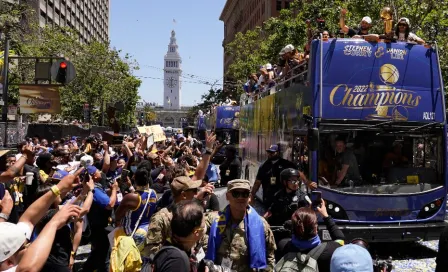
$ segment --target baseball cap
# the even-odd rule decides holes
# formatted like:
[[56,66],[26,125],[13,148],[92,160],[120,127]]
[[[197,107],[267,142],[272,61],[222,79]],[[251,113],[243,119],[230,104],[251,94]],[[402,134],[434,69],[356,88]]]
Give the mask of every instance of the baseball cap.
[[268,152],[278,152],[279,150],[278,145],[271,145],[269,149],[265,150]]
[[334,252],[331,259],[330,270],[333,272],[373,272],[373,265],[372,258],[369,252],[364,248],[358,245],[350,244],[337,248]]
[[80,165],[85,167],[87,166],[91,166],[93,165],[93,161],[94,161],[92,156],[88,155],[86,155],[80,158]]
[[364,16],[366,17],[363,17],[361,21],[363,21],[369,24],[373,23],[372,22],[372,19],[368,16]]
[[91,176],[95,174],[98,170],[95,166],[90,166],[86,167],[87,170],[89,175],[91,175]]
[[70,174],[69,173],[69,172],[62,170],[58,170],[53,174],[52,178],[55,179],[61,179]]
[[283,54],[289,53],[293,51],[294,51],[295,48],[294,47],[292,44],[289,44],[283,48],[280,53],[280,55],[285,55]]
[[6,260],[15,254],[22,246],[30,235],[26,229],[23,223],[15,224],[7,222],[2,222],[0,225],[0,263]]
[[202,184],[202,180],[193,180],[189,177],[185,176],[175,177],[170,186],[172,190],[179,191],[187,191],[187,190],[199,188]]
[[272,66],[269,62],[267,65],[266,63],[266,68],[267,70],[271,70],[272,68]]
[[250,183],[248,180],[240,179],[236,179],[229,182],[228,182],[227,186],[227,190],[228,192],[235,189],[242,189],[250,191],[251,189]]
[[398,22],[400,23],[404,23],[403,22],[407,24],[409,27],[410,25],[410,20],[408,18],[404,17],[400,18]]

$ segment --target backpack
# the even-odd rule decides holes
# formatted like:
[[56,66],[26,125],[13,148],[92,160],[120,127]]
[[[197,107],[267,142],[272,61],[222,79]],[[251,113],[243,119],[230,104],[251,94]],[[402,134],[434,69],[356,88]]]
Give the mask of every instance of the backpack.
[[154,268],[154,262],[160,254],[162,252],[169,249],[173,249],[181,252],[181,255],[188,260],[188,264],[190,261],[188,257],[185,252],[174,246],[163,246],[155,255],[153,254],[152,253],[149,257],[149,262],[144,264],[141,270],[141,272],[156,272]]
[[140,251],[136,245],[133,236],[137,230],[140,222],[143,216],[149,202],[149,194],[148,198],[142,211],[136,223],[133,232],[128,237],[122,227],[116,231],[114,237],[114,244],[111,250],[109,272],[124,272],[139,271],[142,265],[142,261]]
[[320,256],[326,247],[327,243],[323,243],[313,249],[307,254],[303,254],[299,252],[292,252],[288,253],[277,263],[275,267],[275,271],[280,272],[319,272],[317,260]]

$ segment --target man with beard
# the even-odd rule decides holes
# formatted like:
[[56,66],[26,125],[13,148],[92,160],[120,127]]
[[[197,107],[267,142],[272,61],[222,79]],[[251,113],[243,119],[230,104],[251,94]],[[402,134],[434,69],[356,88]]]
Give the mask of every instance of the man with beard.
[[370,34],[369,31],[371,29],[372,25],[372,19],[368,16],[363,17],[361,21],[358,29],[349,28],[345,23],[345,18],[347,11],[346,9],[342,9],[341,11],[339,24],[342,31],[350,37],[353,38],[363,38],[367,41],[378,41],[379,37],[379,36],[374,34]]
[[91,230],[91,242],[92,248],[91,253],[85,264],[84,263],[83,271],[92,271],[96,270],[99,272],[107,272],[109,267],[108,256],[109,258],[109,243],[107,230],[105,229],[108,225],[111,214],[111,211],[114,207],[117,200],[117,195],[118,185],[116,181],[114,183],[111,187],[110,194],[107,193],[108,185],[106,175],[93,166],[87,166],[87,172],[92,178],[95,184],[93,202],[87,217]]
[[261,184],[263,188],[263,203],[266,208],[270,207],[273,201],[274,194],[283,187],[281,183],[280,174],[284,169],[292,168],[297,169],[296,165],[292,162],[282,158],[281,159],[278,145],[272,145],[266,151],[268,155],[268,159],[260,166],[256,178],[256,180],[253,186],[251,194],[251,202],[254,203],[255,195],[259,189]]

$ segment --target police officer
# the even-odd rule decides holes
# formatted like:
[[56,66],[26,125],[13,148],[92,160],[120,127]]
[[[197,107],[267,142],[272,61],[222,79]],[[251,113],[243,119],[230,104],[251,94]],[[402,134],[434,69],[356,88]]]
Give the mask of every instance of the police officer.
[[273,202],[264,216],[272,226],[283,226],[286,220],[290,220],[292,215],[298,208],[308,206],[309,203],[306,199],[306,193],[300,190],[301,180],[308,186],[311,188],[315,188],[315,184],[308,182],[302,172],[292,168],[289,168],[282,171],[280,175],[280,179],[284,187],[275,193]]
[[263,188],[263,203],[266,208],[270,207],[272,203],[274,198],[274,194],[283,187],[280,181],[280,174],[284,169],[291,168],[296,168],[294,163],[280,157],[280,151],[278,145],[271,145],[269,149],[266,150],[268,157],[268,159],[259,167],[255,182],[252,189],[251,196],[252,197],[251,202],[254,203],[256,193],[259,190],[260,184]]

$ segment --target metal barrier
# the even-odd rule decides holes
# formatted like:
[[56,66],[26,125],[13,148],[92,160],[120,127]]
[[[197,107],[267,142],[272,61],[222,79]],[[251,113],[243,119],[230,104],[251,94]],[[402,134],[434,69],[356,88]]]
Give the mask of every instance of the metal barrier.
[[[260,88],[258,93],[252,96],[248,96],[247,94],[241,96],[240,104],[245,105],[253,102],[257,100],[280,91],[285,88],[287,88],[289,84],[300,83],[306,82],[306,78],[308,71],[308,62],[304,62],[289,70],[286,75],[281,78],[284,79],[278,82],[273,86],[269,88],[265,87],[266,88]],[[300,69],[303,68],[303,71],[296,74],[293,73]]]

